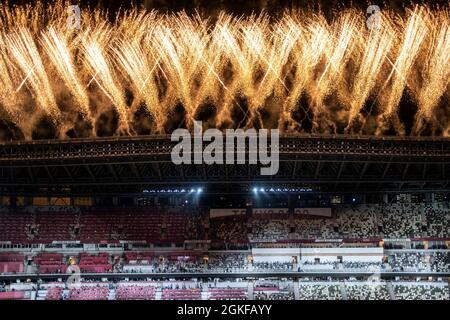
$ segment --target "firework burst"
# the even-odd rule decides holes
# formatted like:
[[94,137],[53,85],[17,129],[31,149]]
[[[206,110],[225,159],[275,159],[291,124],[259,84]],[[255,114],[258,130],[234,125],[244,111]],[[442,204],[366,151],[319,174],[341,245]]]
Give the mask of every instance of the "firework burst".
[[[450,116],[448,105],[450,66],[449,59],[450,45],[449,8],[434,10],[422,5],[408,9],[405,17],[386,11],[381,16],[381,27],[370,30],[366,26],[364,13],[353,9],[343,11],[335,21],[327,21],[321,13],[287,12],[275,20],[265,14],[237,17],[222,13],[213,19],[203,19],[200,14],[190,15],[185,13],[165,14],[135,10],[120,13],[113,23],[102,10],[83,10],[80,30],[71,30],[67,25],[67,3],[57,0],[54,6],[46,7],[39,2],[34,5],[18,6],[0,5],[0,110],[3,118],[19,127],[25,123],[31,109],[39,111],[52,118],[56,128],[65,129],[71,126],[64,115],[68,109],[79,114],[81,119],[95,125],[104,110],[110,110],[118,121],[112,134],[131,134],[136,131],[136,110],[145,110],[145,116],[152,124],[148,132],[164,133],[181,105],[185,119],[178,125],[189,127],[205,108],[213,109],[214,125],[278,127],[299,132],[319,132],[369,134],[383,134],[392,129],[397,134],[423,134],[426,127],[431,127],[432,134],[447,134]],[[414,101],[414,124],[406,130],[399,111],[405,92]],[[62,106],[57,94],[61,88],[71,97],[69,106]],[[272,115],[276,123],[267,121],[267,115]],[[34,101],[33,108],[29,108],[30,100]]]

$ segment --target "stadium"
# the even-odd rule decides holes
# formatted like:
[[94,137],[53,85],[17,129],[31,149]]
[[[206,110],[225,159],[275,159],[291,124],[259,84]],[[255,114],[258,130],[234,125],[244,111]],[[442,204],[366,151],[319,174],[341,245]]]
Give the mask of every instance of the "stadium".
[[[267,12],[238,14],[219,12],[206,19],[205,13],[160,9],[161,1],[144,1],[139,8],[120,9],[115,20],[102,8],[60,1],[0,5],[0,300],[446,300],[450,300],[450,127],[449,86],[450,19],[448,7],[410,6],[402,14],[388,10],[376,17],[383,27],[366,24],[365,8],[352,7],[334,21],[324,13],[297,10],[276,14],[277,8],[267,7]],[[173,157],[179,140],[173,138],[176,130],[194,131],[199,120],[205,129],[246,134],[241,143],[227,140],[213,146],[205,130],[202,139],[186,139],[193,162],[176,164]],[[271,175],[262,175],[263,156],[276,154],[278,170]],[[255,147],[252,131],[280,133]],[[79,25],[69,29],[66,8]],[[207,149],[215,161],[205,162]],[[223,162],[213,157],[224,152]]]

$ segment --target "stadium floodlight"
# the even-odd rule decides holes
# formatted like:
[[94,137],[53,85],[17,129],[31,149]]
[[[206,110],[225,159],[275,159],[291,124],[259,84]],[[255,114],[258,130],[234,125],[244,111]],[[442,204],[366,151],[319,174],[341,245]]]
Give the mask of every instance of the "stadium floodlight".
[[190,192],[195,192],[195,189],[191,189]]
[[264,188],[260,188],[260,192],[264,192],[265,191]]
[[200,193],[204,190],[202,188],[198,188],[197,191],[197,193]]
[[255,193],[259,192],[258,191],[258,190],[255,186],[253,189],[254,194]]

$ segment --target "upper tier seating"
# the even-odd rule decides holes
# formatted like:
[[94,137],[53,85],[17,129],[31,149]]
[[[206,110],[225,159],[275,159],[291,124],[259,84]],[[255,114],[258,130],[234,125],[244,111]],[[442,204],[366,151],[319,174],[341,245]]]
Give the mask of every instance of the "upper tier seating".
[[210,234],[209,236],[211,240],[236,241],[239,242],[248,242],[247,231],[247,224],[245,216],[238,216],[236,217],[225,217],[215,218],[210,220]]
[[71,212],[40,212],[36,214],[35,225],[37,233],[32,242],[39,243],[51,243],[54,241],[62,241],[71,240],[75,238],[75,234],[71,233],[76,223],[77,215]]
[[450,233],[450,205],[442,203],[424,204],[395,203],[391,204],[376,204],[353,206],[333,206],[333,216],[327,218],[297,215],[292,216],[282,215],[274,220],[272,216],[262,215],[260,219],[255,215],[249,218],[245,215],[208,219],[208,215],[179,213],[173,213],[153,208],[93,208],[86,210],[47,211],[43,212],[29,209],[30,212],[0,212],[0,241],[24,244],[47,244],[55,241],[78,240],[83,243],[116,243],[121,240],[157,243],[181,242],[191,239],[209,239],[216,248],[238,246],[249,241],[268,242],[285,242],[295,240],[311,240],[319,238],[332,239],[349,239],[354,240],[371,239],[375,242],[384,238],[439,238],[448,238]]
[[23,212],[0,212],[0,241],[10,241],[14,244],[15,243],[29,243],[33,241],[29,228],[33,222],[33,218],[32,214]]
[[257,300],[294,300],[295,297],[292,286],[290,289],[288,286],[280,287],[280,284],[276,282],[272,282],[268,283],[259,283],[255,284],[254,291],[254,299]]
[[0,212],[0,241],[10,241],[14,243],[50,243],[54,241],[62,241],[79,240],[84,243],[117,242],[121,240],[144,240],[152,242],[181,242],[185,240],[185,230],[187,226],[187,219],[186,214],[161,212],[156,209],[148,208],[102,209],[97,208],[86,212],[37,212],[33,213],[25,212]]
[[426,237],[437,237],[439,238],[444,237],[448,237],[450,234],[450,203],[434,203],[430,204],[423,205],[423,211],[425,215],[425,219],[427,227],[426,231],[423,236]]

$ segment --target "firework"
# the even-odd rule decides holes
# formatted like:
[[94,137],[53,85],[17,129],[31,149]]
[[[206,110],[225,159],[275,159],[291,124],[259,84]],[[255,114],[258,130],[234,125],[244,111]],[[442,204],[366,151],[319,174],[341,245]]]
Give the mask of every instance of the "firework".
[[[402,98],[407,91],[417,109],[411,134],[422,134],[427,126],[432,128],[432,134],[447,134],[449,122],[448,100],[450,33],[448,8],[436,10],[421,6],[408,9],[404,17],[388,11],[381,14],[381,28],[367,29],[364,13],[354,9],[343,11],[335,21],[327,21],[322,14],[296,11],[286,12],[276,21],[265,14],[237,17],[221,12],[214,20],[184,13],[164,14],[134,10],[121,13],[113,23],[102,10],[83,11],[80,30],[71,30],[67,25],[67,3],[57,0],[54,6],[46,7],[39,2],[33,5],[11,7],[6,4],[0,5],[0,109],[4,118],[21,128],[32,110],[38,110],[54,120],[55,127],[62,130],[76,125],[64,122],[74,118],[64,116],[68,111],[80,114],[80,118],[94,124],[105,111],[112,111],[117,119],[116,134],[132,134],[138,125],[135,116],[136,110],[145,110],[148,121],[152,123],[148,132],[163,133],[181,105],[185,120],[180,124],[189,127],[204,108],[212,108],[216,125],[247,126],[278,126],[263,119],[263,114],[273,115],[281,129],[284,121],[290,124],[285,131],[383,134],[391,128],[398,134],[407,133],[399,111]],[[59,99],[61,91],[67,95],[72,99]],[[294,117],[295,113],[302,114],[303,121]],[[240,109],[243,115],[232,114]]]

